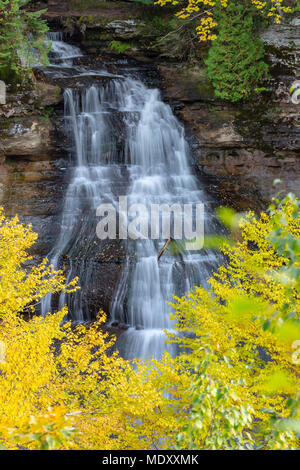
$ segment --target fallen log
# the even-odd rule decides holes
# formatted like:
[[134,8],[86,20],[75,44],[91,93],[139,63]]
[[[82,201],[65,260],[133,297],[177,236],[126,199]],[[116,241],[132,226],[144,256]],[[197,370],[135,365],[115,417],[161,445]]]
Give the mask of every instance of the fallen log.
[[167,248],[170,243],[173,239],[170,237],[166,242],[160,251],[158,257],[158,262],[164,252]]

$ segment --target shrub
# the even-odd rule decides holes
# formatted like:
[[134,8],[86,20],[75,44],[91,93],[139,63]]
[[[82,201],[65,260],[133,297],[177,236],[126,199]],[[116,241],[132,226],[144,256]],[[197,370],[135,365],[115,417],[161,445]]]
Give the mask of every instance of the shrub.
[[298,448],[300,433],[299,429],[300,407],[298,382],[300,361],[294,358],[293,352],[300,339],[300,226],[299,203],[292,195],[288,195],[285,199],[272,205],[268,214],[262,213],[258,220],[252,212],[239,219],[230,211],[220,211],[221,219],[237,230],[238,226],[241,231],[235,244],[223,243],[222,250],[227,259],[227,264],[220,267],[210,280],[211,292],[195,286],[191,292],[174,303],[177,335],[170,335],[170,339],[182,348],[183,353],[177,360],[192,371],[189,391],[191,409],[182,422],[182,430],[178,437],[179,448],[214,449],[246,448],[283,449]]
[[268,65],[263,61],[264,55],[264,48],[262,43],[255,32],[253,26],[253,13],[246,8],[242,3],[230,2],[226,9],[219,9],[217,16],[218,28],[218,34],[215,40],[212,42],[206,62],[208,75],[211,80],[214,87],[216,96],[230,101],[235,102],[245,98],[249,98],[254,91],[257,84],[267,77],[268,71]]

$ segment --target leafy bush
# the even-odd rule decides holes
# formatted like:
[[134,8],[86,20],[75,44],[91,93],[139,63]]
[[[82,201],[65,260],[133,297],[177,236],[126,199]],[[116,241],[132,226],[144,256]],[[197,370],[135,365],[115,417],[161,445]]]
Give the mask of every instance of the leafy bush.
[[269,214],[261,213],[259,220],[251,212],[241,218],[228,210],[219,211],[221,219],[233,229],[238,240],[235,244],[223,243],[222,250],[229,261],[210,278],[211,291],[207,292],[203,288],[195,287],[188,295],[176,300],[174,318],[179,335],[170,335],[171,341],[179,344],[184,352],[178,359],[195,372],[190,389],[192,409],[182,424],[182,431],[178,437],[179,448],[213,449],[246,448],[283,449],[298,448],[300,433],[300,406],[298,382],[300,362],[293,352],[300,339],[300,225],[299,202],[293,195],[288,195],[285,199],[270,206]]
[[215,89],[216,96],[234,102],[238,101],[244,98],[249,98],[257,84],[267,77],[268,71],[268,65],[263,61],[264,55],[264,47],[254,30],[253,25],[253,15],[242,3],[230,2],[225,10],[220,8],[217,16],[218,28],[218,35],[211,45],[206,63],[209,77]]
[[152,11],[146,12],[143,16],[144,24],[140,28],[143,38],[145,46],[148,50],[168,59],[173,59],[183,61],[198,61],[202,51],[198,39],[196,29],[196,21],[191,21],[187,22],[175,17],[169,11],[167,15],[163,10],[159,13],[159,9],[156,15]]
[[118,40],[113,40],[109,45],[112,50],[117,52],[118,53],[123,53],[127,50],[131,49],[131,45],[129,43],[117,41]]

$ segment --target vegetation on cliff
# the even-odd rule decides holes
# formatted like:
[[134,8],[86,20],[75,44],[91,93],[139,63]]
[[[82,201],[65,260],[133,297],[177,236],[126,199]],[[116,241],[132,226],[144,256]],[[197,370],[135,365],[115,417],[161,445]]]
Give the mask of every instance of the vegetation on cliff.
[[216,14],[219,26],[219,30],[218,35],[211,45],[206,63],[207,67],[208,75],[214,87],[216,96],[234,102],[250,96],[254,91],[257,84],[262,82],[267,77],[268,71],[268,67],[264,60],[264,48],[254,28],[253,14],[241,3],[235,2],[228,5],[226,9],[220,9]]
[[[79,288],[75,279],[66,284],[64,273],[56,270],[45,260],[36,266],[29,253],[37,238],[31,227],[23,225],[17,218],[9,219],[0,211],[0,447],[4,449],[104,449],[113,450],[136,449],[293,449],[299,445],[300,429],[299,373],[300,355],[300,227],[299,202],[291,193],[280,201],[276,197],[267,212],[257,217],[251,212],[241,215],[227,209],[219,209],[218,216],[233,234],[230,239],[207,238],[207,248],[221,249],[227,262],[210,277],[208,290],[197,286],[181,298],[175,297],[172,305],[175,333],[166,332],[169,342],[176,344],[181,353],[174,358],[166,352],[161,360],[126,361],[114,350],[115,338],[104,331],[105,314],[101,311],[95,321],[88,324],[73,324],[67,320],[67,308],[45,316],[39,316],[37,307],[47,293],[73,292]],[[233,102],[248,98],[267,73],[262,46],[255,33],[254,20],[260,11],[263,17],[279,22],[282,11],[288,11],[281,0],[262,2],[252,0],[247,3],[229,1],[191,0],[178,14],[179,20],[173,21],[168,32],[163,20],[157,21],[156,27],[167,44],[178,36],[184,44],[186,24],[200,20],[197,29],[201,41],[212,41],[206,63],[208,74],[219,97]],[[30,80],[32,63],[36,60],[35,52],[46,62],[45,34],[48,28],[41,18],[42,12],[28,12],[28,0],[0,0],[0,77],[12,85]],[[117,40],[111,40],[111,50],[123,53],[131,46]],[[161,0],[159,4],[171,3],[176,6],[179,2],[172,0]]]
[[47,23],[41,17],[45,10],[35,11],[30,11],[27,7],[31,0],[0,0],[0,78],[11,85],[24,84],[32,77],[31,67],[37,62],[44,64],[48,62],[47,56],[49,49],[45,42],[45,35],[48,29]]
[[262,23],[266,26],[272,22],[280,23],[284,14],[293,11],[284,0],[271,0],[267,2],[252,0],[189,0],[186,6],[186,2],[175,0],[157,0],[156,4],[163,6],[170,4],[183,7],[175,15],[188,22],[197,21],[196,29],[200,42],[210,42],[209,57],[206,63],[209,77],[215,89],[215,93],[217,97],[233,102],[239,101],[250,97],[267,76],[268,67],[264,60],[264,46],[257,36]]

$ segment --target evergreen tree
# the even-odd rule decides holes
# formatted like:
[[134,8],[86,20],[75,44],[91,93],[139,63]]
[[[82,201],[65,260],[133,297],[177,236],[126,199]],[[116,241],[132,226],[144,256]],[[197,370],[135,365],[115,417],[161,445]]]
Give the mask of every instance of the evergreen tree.
[[208,70],[208,75],[211,80],[214,87],[216,96],[234,102],[238,101],[249,96],[257,84],[267,76],[268,72],[268,65],[263,61],[264,53],[264,47],[254,30],[253,11],[243,3],[236,3],[236,1],[231,1],[225,9],[221,7],[217,13],[218,29],[218,36],[212,43],[206,63]]
[[29,11],[27,6],[30,0],[0,0],[0,79],[12,84],[29,78],[31,74],[31,69],[38,56],[41,63],[47,63],[47,56],[48,48],[45,43],[45,35],[48,29],[47,23],[41,17],[45,10],[35,11]]

